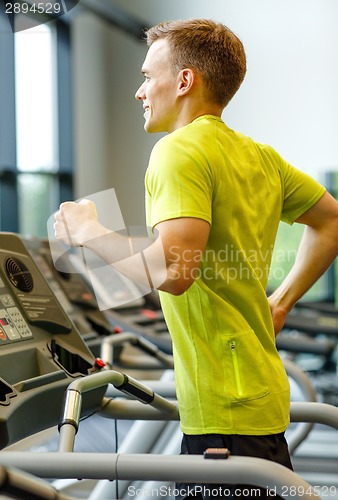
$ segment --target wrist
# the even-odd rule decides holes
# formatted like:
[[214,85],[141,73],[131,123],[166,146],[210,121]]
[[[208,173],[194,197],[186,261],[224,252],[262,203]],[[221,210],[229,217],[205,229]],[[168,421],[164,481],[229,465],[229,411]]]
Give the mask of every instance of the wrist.
[[93,249],[97,248],[98,243],[100,238],[112,232],[96,221],[89,221],[86,225],[82,232],[83,236],[79,238],[79,246],[84,248]]
[[287,295],[287,294],[282,292],[281,290],[277,289],[276,291],[271,294],[268,298],[269,303],[270,307],[281,312],[285,314],[285,316],[290,312],[293,307],[294,304]]

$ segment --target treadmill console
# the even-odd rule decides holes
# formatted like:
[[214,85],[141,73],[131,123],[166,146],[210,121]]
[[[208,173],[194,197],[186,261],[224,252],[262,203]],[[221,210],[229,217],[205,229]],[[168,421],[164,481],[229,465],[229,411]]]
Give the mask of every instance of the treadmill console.
[[[74,378],[86,376],[98,369],[94,356],[71,321],[20,237],[13,233],[0,233],[0,449],[27,436],[57,424],[65,390]],[[105,392],[105,388],[88,392],[85,396],[83,411],[87,412],[97,408]]]

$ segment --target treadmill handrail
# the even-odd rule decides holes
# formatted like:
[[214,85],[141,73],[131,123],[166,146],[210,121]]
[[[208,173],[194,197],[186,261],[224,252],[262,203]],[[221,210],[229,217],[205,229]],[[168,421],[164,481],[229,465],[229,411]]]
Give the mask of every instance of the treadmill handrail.
[[268,460],[253,457],[231,456],[225,460],[213,459],[206,460],[200,455],[121,454],[103,453],[33,452],[0,452],[0,463],[13,466],[40,477],[89,479],[128,480],[136,480],[145,481],[153,479],[157,481],[177,481],[189,483],[234,484],[247,484],[275,491],[278,496],[302,500],[311,500],[320,498],[315,489],[298,475],[286,467]]
[[326,403],[312,402],[291,402],[290,413],[290,417],[292,422],[307,422],[320,423],[331,427],[338,430],[338,407]]
[[[317,396],[316,391],[308,375],[296,365],[297,364],[287,358],[283,358],[283,362],[287,375],[293,379],[300,389],[305,401],[308,402],[313,402],[317,401]],[[314,425],[314,422],[299,422],[295,429],[294,428],[288,438],[289,455],[293,455],[298,446],[305,440],[311,431]]]
[[42,500],[75,500],[70,497],[58,492],[50,483],[40,478],[13,467],[5,467],[1,464],[0,469],[0,494],[2,499],[1,493],[6,493],[11,496],[2,497],[5,498],[11,498],[19,500],[23,498],[27,499]]
[[116,388],[143,403],[148,404],[163,413],[163,419],[166,415],[178,417],[178,409],[177,404],[171,402],[155,393],[148,387],[128,375],[112,370],[102,370],[101,372],[95,373],[82,378],[74,380],[68,387],[65,395],[59,423],[59,436],[58,451],[72,451],[74,446],[74,441],[78,428],[80,419],[82,402],[82,393],[104,386],[110,383],[114,385]]

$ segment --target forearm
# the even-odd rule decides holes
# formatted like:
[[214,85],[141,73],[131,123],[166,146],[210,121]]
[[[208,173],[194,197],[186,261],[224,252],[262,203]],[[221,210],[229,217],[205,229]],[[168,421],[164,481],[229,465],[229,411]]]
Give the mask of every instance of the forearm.
[[149,238],[146,231],[143,236],[129,236],[120,232],[114,232],[101,225],[98,221],[95,204],[88,200],[82,200],[78,203],[68,202],[61,204],[59,211],[54,214],[55,221],[54,226],[55,238],[72,247],[82,247],[85,254],[87,249],[93,252],[103,261],[98,264],[101,270],[104,265],[111,266],[138,284],[152,288],[156,288],[177,295],[183,293],[194,281],[198,264],[195,259],[185,259],[185,252],[196,253],[201,257],[206,245],[210,228],[209,223],[202,219],[192,218],[182,218],[164,221],[156,225],[155,238]]
[[158,288],[165,281],[167,273],[163,249],[160,242],[147,236],[133,237],[110,231],[99,225],[96,232],[99,236],[84,241],[82,245],[84,249],[91,250],[105,262],[107,266],[111,266],[134,282],[135,284],[148,289]]

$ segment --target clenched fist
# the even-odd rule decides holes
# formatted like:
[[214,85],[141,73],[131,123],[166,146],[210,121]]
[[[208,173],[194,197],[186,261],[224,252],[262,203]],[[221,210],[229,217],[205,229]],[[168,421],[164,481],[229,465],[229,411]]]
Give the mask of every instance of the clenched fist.
[[55,238],[72,247],[80,246],[84,246],[86,242],[102,234],[97,216],[96,207],[92,201],[84,199],[79,202],[66,202],[61,204],[58,212],[55,213],[54,218],[55,218],[54,229]]

